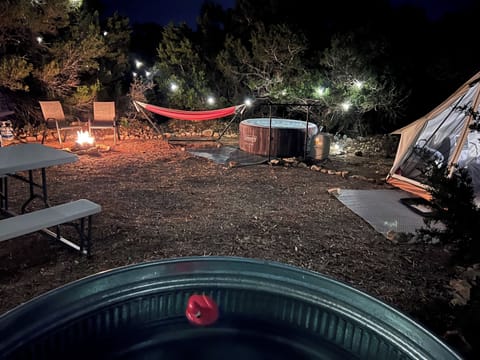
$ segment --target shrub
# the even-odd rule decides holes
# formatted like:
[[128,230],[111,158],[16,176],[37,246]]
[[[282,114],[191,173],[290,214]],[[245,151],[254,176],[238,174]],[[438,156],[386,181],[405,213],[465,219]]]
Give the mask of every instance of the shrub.
[[[443,244],[449,244],[453,246],[455,260],[466,263],[471,263],[480,261],[480,242],[478,234],[478,226],[480,223],[480,209],[475,205],[474,198],[475,197],[472,184],[472,180],[466,168],[455,168],[451,175],[447,166],[443,165],[439,166],[433,163],[428,166],[426,171],[427,181],[432,197],[432,202],[436,210],[431,217],[424,219],[427,228],[419,230],[419,234],[421,238],[435,237]],[[438,227],[439,222],[445,226]]]

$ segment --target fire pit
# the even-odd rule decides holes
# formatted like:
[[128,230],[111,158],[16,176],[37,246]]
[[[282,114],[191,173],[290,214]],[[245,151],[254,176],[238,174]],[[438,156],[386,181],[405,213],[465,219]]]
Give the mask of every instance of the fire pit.
[[0,317],[0,352],[4,359],[138,359],[277,359],[460,359],[460,357],[429,332],[393,308],[355,289],[316,273],[277,263],[243,258],[223,257],[193,257],[159,261],[128,266],[94,275],[49,292],[18,307]]
[[110,151],[110,146],[96,144],[94,136],[93,138],[88,131],[77,131],[77,138],[74,146],[69,150],[79,155],[88,154],[92,154],[97,155],[102,152]]
[[94,137],[91,136],[88,131],[77,131],[77,137],[76,144],[78,144],[80,146],[91,146],[95,144],[95,140]]

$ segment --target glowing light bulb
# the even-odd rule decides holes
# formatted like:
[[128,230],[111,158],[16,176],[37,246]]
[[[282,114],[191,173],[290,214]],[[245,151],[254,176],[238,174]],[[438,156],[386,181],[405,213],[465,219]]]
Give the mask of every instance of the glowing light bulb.
[[321,86],[317,88],[315,92],[318,95],[316,96],[322,97],[326,96],[328,92],[328,89],[322,86]]
[[346,101],[342,103],[341,106],[343,111],[348,111],[350,109],[351,105],[352,104],[348,101]]
[[359,80],[355,80],[354,83],[355,88],[357,88],[359,90],[363,88],[364,82]]

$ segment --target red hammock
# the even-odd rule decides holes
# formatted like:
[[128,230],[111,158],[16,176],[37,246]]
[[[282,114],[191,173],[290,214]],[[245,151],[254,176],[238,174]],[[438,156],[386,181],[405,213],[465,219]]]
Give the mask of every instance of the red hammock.
[[192,111],[178,110],[161,107],[137,101],[134,101],[134,104],[142,107],[147,110],[160,115],[170,118],[181,120],[200,121],[216,119],[221,118],[235,114],[237,111],[241,111],[245,108],[244,104],[221,109],[200,111]]

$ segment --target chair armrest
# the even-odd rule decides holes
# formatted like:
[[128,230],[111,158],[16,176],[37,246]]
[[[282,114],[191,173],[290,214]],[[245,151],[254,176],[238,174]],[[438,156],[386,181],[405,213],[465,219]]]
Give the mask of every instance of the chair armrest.
[[45,119],[46,128],[49,129],[56,129],[56,124],[57,120],[54,118],[49,118]]
[[82,121],[79,117],[71,115],[69,115],[67,119],[66,117],[66,122],[67,126],[81,126],[84,121]]

